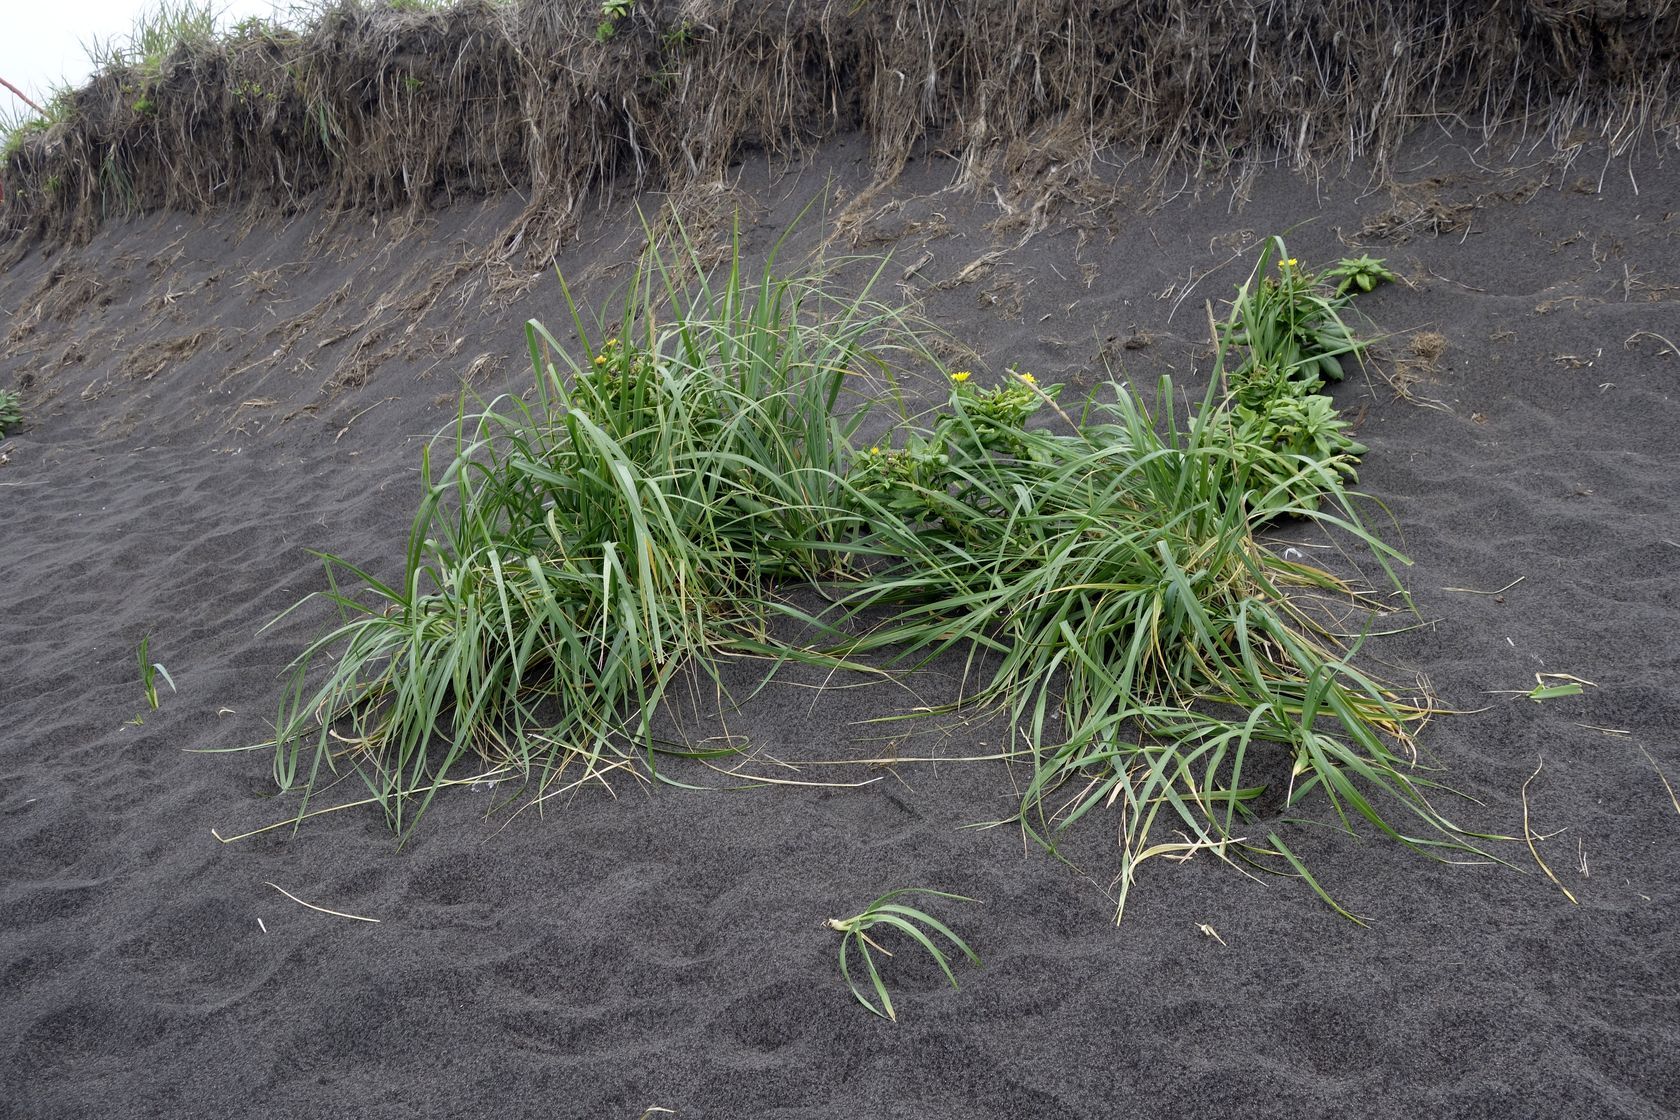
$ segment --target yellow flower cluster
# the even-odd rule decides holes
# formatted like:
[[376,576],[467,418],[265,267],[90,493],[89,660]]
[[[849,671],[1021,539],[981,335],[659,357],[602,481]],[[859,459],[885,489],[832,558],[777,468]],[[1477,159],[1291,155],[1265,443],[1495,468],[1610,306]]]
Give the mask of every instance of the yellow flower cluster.
[[955,383],[959,384],[968,380],[971,376],[971,371],[963,370],[951,374],[950,379]]

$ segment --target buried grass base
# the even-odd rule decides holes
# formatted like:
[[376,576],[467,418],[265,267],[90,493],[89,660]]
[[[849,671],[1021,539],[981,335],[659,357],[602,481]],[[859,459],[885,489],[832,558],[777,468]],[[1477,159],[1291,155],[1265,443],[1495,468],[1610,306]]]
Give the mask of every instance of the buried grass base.
[[[745,275],[737,253],[719,273],[651,253],[613,327],[593,329],[571,308],[584,354],[573,358],[536,322],[526,329],[537,386],[533,402],[504,399],[458,421],[414,523],[400,583],[328,556],[329,598],[345,620],[298,657],[274,742],[277,781],[312,792],[331,772],[353,771],[400,835],[409,832],[461,764],[519,775],[536,798],[622,773],[669,782],[661,754],[717,755],[658,743],[652,724],[679,672],[699,672],[725,694],[719,659],[738,653],[851,673],[913,669],[952,654],[970,667],[963,706],[1005,712],[1019,730],[1032,771],[1013,821],[1051,851],[1080,819],[1118,812],[1117,917],[1144,862],[1207,851],[1227,861],[1298,877],[1345,914],[1258,810],[1266,775],[1286,766],[1285,812],[1326,805],[1339,828],[1368,827],[1423,854],[1486,853],[1431,799],[1445,791],[1418,768],[1413,733],[1429,714],[1353,664],[1364,638],[1339,636],[1310,606],[1313,595],[1374,607],[1339,577],[1266,548],[1256,532],[1281,519],[1317,524],[1374,558],[1394,594],[1403,558],[1367,528],[1345,483],[1361,448],[1346,440],[1301,444],[1254,420],[1257,403],[1314,393],[1326,358],[1357,357],[1362,346],[1337,313],[1350,289],[1325,295],[1274,240],[1216,339],[1217,360],[1200,405],[1180,411],[1164,379],[1152,410],[1129,386],[1111,382],[1073,416],[1028,373],[986,387],[958,371],[942,410],[865,449],[851,442],[873,399],[861,380],[895,352],[927,356],[907,315],[861,296],[838,300],[815,280]],[[837,590],[824,610],[803,610],[779,593],[820,581]],[[1258,369],[1289,392],[1242,394]],[[796,624],[804,639],[777,638],[776,622]]]

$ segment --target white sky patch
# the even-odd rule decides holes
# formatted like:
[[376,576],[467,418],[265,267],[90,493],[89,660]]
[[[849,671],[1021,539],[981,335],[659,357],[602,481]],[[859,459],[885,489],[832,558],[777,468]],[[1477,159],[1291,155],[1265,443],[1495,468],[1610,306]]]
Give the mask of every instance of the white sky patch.
[[[90,76],[92,68],[85,45],[129,36],[139,15],[156,7],[156,0],[0,0],[0,75],[43,106],[57,85],[80,86]],[[272,15],[277,7],[283,14],[289,5],[271,0],[216,0],[215,8],[224,27],[243,18]],[[0,86],[0,122],[29,111],[9,91]]]

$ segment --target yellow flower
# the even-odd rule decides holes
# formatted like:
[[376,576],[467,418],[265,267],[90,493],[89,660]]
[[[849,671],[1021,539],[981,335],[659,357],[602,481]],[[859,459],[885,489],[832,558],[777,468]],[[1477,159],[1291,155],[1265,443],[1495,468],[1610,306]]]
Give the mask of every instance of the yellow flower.
[[879,446],[872,446],[870,449],[870,454],[875,455],[881,454],[881,450]]
[[1021,372],[1016,375],[1024,382],[1030,385],[1036,384],[1036,379],[1032,373],[1028,372]]
[[606,363],[606,356],[603,354],[598,354],[594,359],[594,365],[601,366]]
[[1290,257],[1285,262],[1285,267],[1294,267],[1298,265],[1298,258]]
[[964,370],[950,374],[952,381],[959,384],[968,380],[971,376],[971,371]]

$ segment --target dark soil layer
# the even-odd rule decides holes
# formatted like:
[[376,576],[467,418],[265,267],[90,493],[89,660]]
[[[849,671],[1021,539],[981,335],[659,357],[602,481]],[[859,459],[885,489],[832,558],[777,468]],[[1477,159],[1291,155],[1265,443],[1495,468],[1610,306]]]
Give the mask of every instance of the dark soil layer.
[[[553,274],[486,267],[478,252],[522,213],[514,195],[402,219],[158,215],[104,226],[83,249],[39,242],[0,276],[0,386],[22,386],[29,425],[0,448],[0,1116],[464,1116],[638,1118],[652,1105],[682,1117],[1670,1117],[1680,1110],[1680,814],[1655,767],[1680,780],[1680,356],[1680,184],[1671,161],[1511,156],[1488,169],[1444,139],[1403,150],[1390,186],[1261,172],[1243,209],[1223,195],[1142,208],[1148,173],[1107,174],[1089,204],[1027,219],[950,190],[953,161],[913,159],[895,188],[868,194],[878,169],[862,141],[843,138],[783,178],[748,165],[727,188],[686,193],[682,205],[708,243],[738,209],[753,253],[827,189],[788,251],[894,252],[888,279],[972,352],[978,378],[1011,364],[1084,389],[1110,368],[1141,386],[1206,369],[1206,301],[1227,297],[1269,232],[1310,265],[1368,249],[1405,277],[1361,304],[1391,334],[1380,360],[1337,392],[1370,448],[1361,483],[1388,506],[1425,626],[1371,641],[1360,663],[1403,681],[1422,673],[1447,708],[1422,740],[1449,780],[1479,801],[1456,810],[1465,826],[1521,836],[1526,819],[1573,905],[1519,841],[1495,845],[1514,868],[1433,863],[1380,840],[1296,825],[1285,835],[1365,928],[1341,919],[1296,880],[1254,881],[1211,859],[1148,863],[1118,928],[1108,890],[1115,819],[1088,819],[1073,844],[1084,875],[1023,845],[1017,830],[961,827],[1010,813],[1022,774],[999,763],[838,769],[783,762],[996,751],[1002,729],[862,724],[915,702],[896,686],[817,692],[792,675],[728,718],[755,775],[866,786],[647,791],[629,780],[517,815],[483,816],[506,786],[445,795],[401,851],[374,811],[350,810],[225,846],[216,839],[285,818],[297,800],[272,800],[267,755],[187,753],[259,742],[268,731],[283,668],[325,619],[316,609],[258,628],[323,581],[312,547],[395,572],[415,500],[421,443],[450,418],[463,380],[486,394],[524,386],[522,319],[565,320]],[[847,993],[824,921],[901,885],[937,886],[984,901],[937,908],[986,959],[955,992],[912,950],[885,962],[903,1022],[872,1018]],[[593,302],[622,281],[643,229],[624,203],[592,215],[557,263]],[[145,636],[180,688],[146,711],[134,655]],[[1581,697],[1530,702],[1537,671],[1594,681]],[[949,674],[933,670],[908,682],[924,697],[951,690]],[[298,898],[379,924],[306,910]]]

